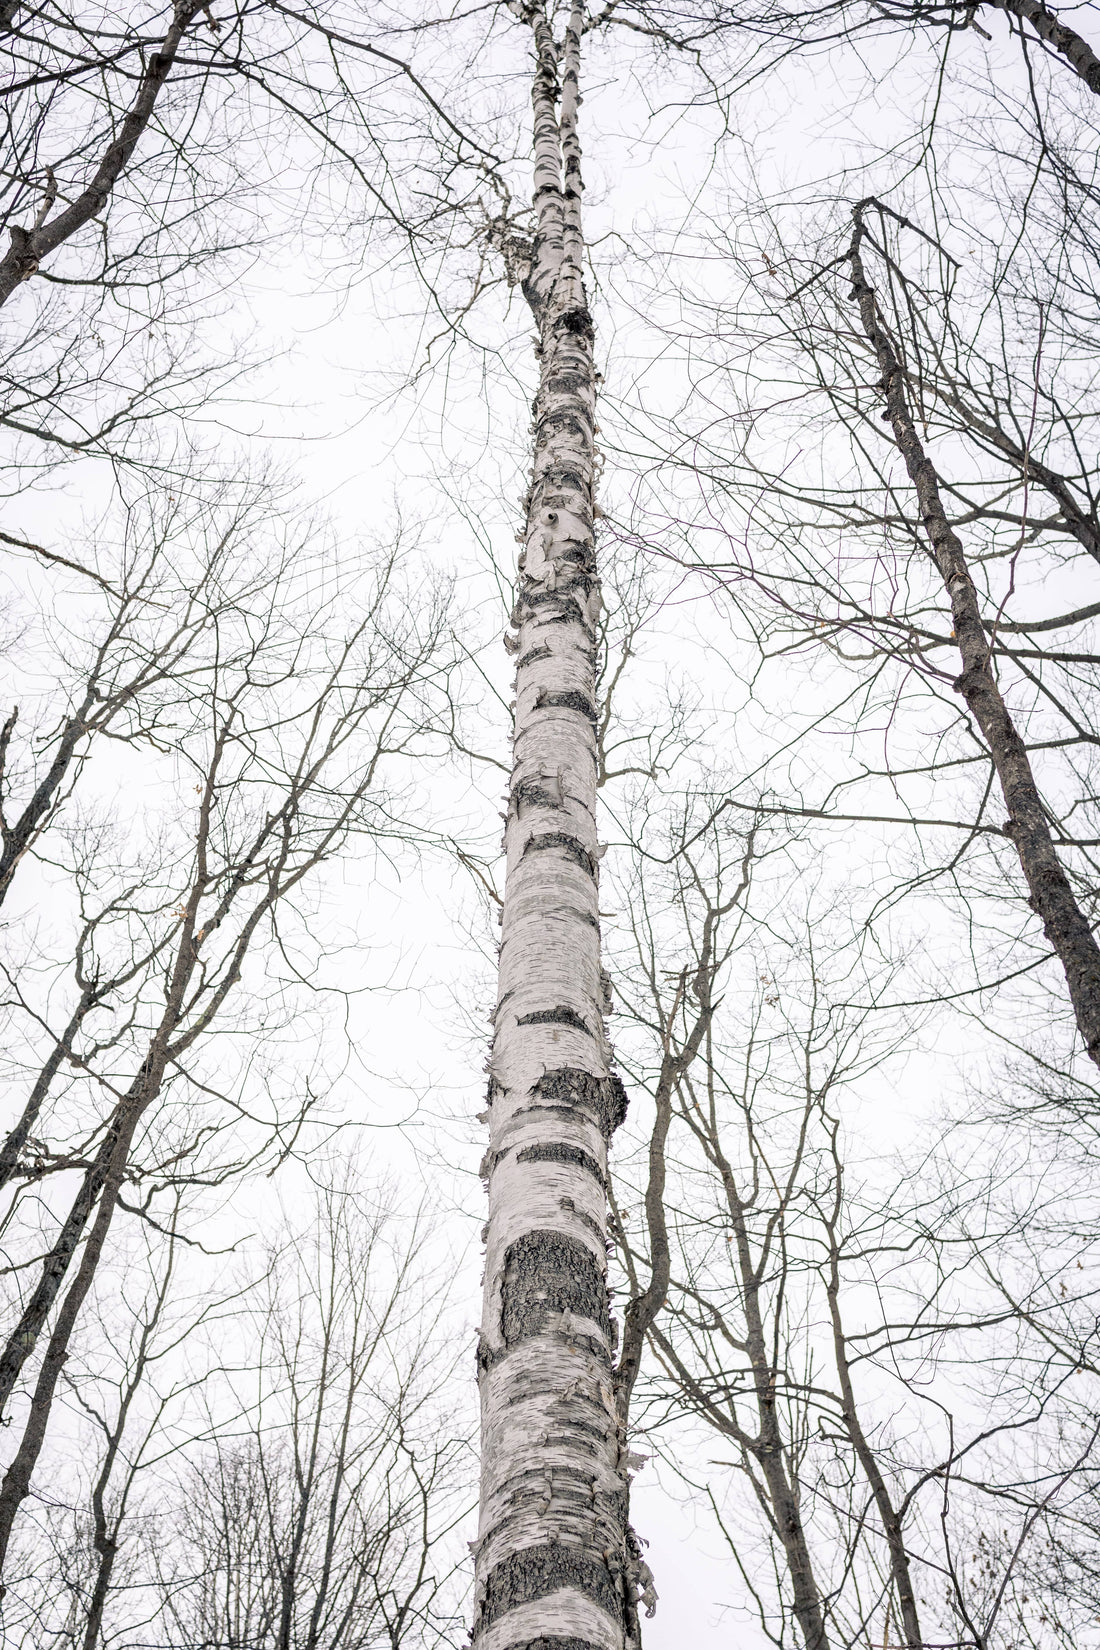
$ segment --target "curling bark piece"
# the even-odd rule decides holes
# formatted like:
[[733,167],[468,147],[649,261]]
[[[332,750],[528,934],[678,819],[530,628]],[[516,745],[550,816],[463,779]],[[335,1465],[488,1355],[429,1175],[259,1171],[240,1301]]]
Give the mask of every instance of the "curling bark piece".
[[563,43],[554,41],[544,9],[531,7],[521,14],[533,29],[536,57],[533,88],[536,234],[523,289],[538,328],[539,387],[533,408],[532,470],[514,610],[516,678],[513,762],[505,827],[506,871],[495,1029],[490,1066],[490,1131],[484,1310],[478,1360],[482,1410],[482,1471],[473,1640],[479,1650],[625,1650],[636,1641],[625,1457],[612,1391],[613,1342],[607,1291],[606,1177],[608,1140],[623,1111],[604,1025],[598,898],[596,672],[599,593],[593,521],[596,472],[594,334],[581,275],[580,154],[576,133],[581,13],[574,9]]

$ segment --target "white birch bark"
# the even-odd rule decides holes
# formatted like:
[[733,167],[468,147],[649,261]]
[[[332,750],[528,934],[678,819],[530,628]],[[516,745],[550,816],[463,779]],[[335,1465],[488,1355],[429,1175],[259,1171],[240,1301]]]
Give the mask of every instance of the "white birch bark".
[[635,1545],[628,1529],[626,1459],[612,1392],[612,1338],[606,1283],[606,1153],[626,1100],[609,1066],[597,896],[595,676],[600,589],[596,571],[593,513],[596,470],[594,340],[582,273],[581,172],[577,125],[582,7],[574,6],[563,41],[555,42],[545,5],[513,8],[532,29],[537,57],[533,88],[535,238],[522,287],[537,324],[540,383],[534,407],[532,476],[509,646],[517,655],[514,754],[505,836],[507,866],[495,1031],[490,1067],[489,1214],[481,1345],[482,1471],[473,1635],[476,1650],[627,1650],[637,1642]]

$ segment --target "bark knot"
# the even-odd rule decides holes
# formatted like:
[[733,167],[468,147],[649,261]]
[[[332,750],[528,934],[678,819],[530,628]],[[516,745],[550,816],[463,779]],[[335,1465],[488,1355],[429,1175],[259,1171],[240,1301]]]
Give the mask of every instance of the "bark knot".
[[627,1095],[621,1080],[615,1072],[601,1078],[579,1068],[563,1067],[544,1073],[534,1086],[532,1093],[537,1099],[584,1110],[593,1115],[605,1139],[609,1139],[625,1118],[627,1107]]
[[593,319],[589,310],[584,306],[578,306],[563,312],[554,318],[552,322],[554,329],[590,341],[594,339],[595,331]]

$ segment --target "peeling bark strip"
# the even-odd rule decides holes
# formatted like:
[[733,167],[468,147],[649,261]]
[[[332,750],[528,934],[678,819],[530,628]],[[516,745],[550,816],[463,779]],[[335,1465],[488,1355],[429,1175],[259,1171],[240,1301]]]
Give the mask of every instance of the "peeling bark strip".
[[1078,903],[1054,845],[1046,814],[1025,747],[998,687],[976,587],[970,576],[962,543],[950,524],[939,491],[937,473],[923,449],[906,396],[904,371],[863,266],[861,246],[870,237],[864,222],[865,211],[879,203],[867,199],[853,208],[854,226],[848,256],[864,333],[876,352],[887,416],[914,487],[933,559],[947,589],[963,671],[953,685],[963,697],[989,747],[1009,817],[1003,831],[1014,842],[1030,894],[1029,903],[1042,922],[1045,935],[1062,964],[1076,1021],[1090,1058],[1100,1066],[1100,948]]
[[607,1288],[606,1227],[607,1141],[626,1110],[622,1085],[611,1075],[600,958],[596,816],[596,643],[601,603],[593,527],[596,467],[594,333],[582,279],[581,178],[576,126],[582,7],[574,6],[563,40],[555,40],[544,3],[510,8],[532,30],[536,59],[533,88],[535,238],[521,275],[523,291],[537,325],[540,384],[534,404],[532,474],[508,651],[517,658],[513,765],[505,834],[507,861],[495,1035],[490,1063],[489,1207],[483,1320],[478,1359],[482,1409],[482,1470],[473,1637],[476,1650],[634,1650],[638,1565],[628,1532],[626,1454],[611,1385],[613,1347]]
[[605,1177],[597,1160],[581,1148],[567,1142],[556,1141],[537,1143],[527,1147],[518,1154],[518,1161],[523,1162],[552,1161],[572,1163],[595,1176],[601,1184],[606,1185]]

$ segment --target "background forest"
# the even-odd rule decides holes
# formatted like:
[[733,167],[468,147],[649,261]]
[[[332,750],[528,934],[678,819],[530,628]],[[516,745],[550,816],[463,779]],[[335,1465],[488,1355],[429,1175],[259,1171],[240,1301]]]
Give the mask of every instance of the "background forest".
[[[583,280],[596,336],[599,596],[592,607],[602,1007],[628,1107],[605,1173],[618,1409],[631,1488],[631,1583],[647,1648],[772,1644],[795,1650],[1043,1650],[1100,1645],[1100,1015],[1097,622],[1100,617],[1100,8],[1015,0],[782,0],[421,7],[243,0],[83,7],[1,0],[4,55],[0,790],[0,982],[3,1022],[0,1638],[15,1650],[418,1650],[469,1643],[478,1489],[475,1351],[484,1191],[498,1165],[484,1135],[513,735],[517,560],[540,429],[537,269],[546,176],[531,171],[539,66],[581,37],[579,149],[566,111],[555,128],[565,180],[584,174]],[[562,806],[563,770],[540,772],[531,805]]]

